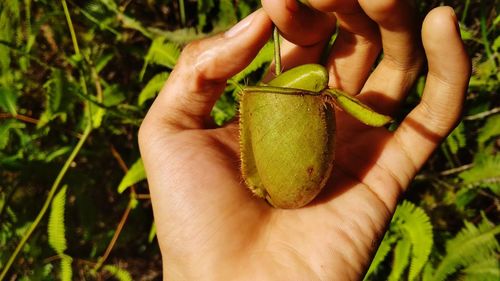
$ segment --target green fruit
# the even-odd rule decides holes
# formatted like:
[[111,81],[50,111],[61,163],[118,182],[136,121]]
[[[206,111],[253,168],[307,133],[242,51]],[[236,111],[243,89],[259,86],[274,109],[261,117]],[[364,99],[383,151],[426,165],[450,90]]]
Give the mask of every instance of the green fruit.
[[[320,91],[326,88],[328,80],[328,74],[321,65],[303,65],[282,73],[267,85],[275,87],[294,88],[280,94],[272,88],[267,93],[264,86],[258,91],[253,91],[250,87],[243,92],[240,107],[240,137],[242,172],[246,185],[258,196],[264,198],[275,207],[284,208],[297,208],[305,205],[311,201],[325,185],[331,172],[334,158],[335,120],[333,106],[324,95],[320,95]],[[300,90],[310,91],[305,95]]]

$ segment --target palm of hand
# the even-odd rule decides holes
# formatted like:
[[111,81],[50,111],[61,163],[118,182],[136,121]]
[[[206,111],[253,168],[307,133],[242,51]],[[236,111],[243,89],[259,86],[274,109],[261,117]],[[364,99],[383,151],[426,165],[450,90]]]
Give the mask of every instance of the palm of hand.
[[[204,253],[215,253],[214,261],[228,260],[233,262],[235,266],[229,269],[248,270],[258,268],[268,277],[272,274],[284,274],[279,268],[286,269],[291,276],[302,276],[307,280],[316,275],[320,280],[342,275],[353,276],[361,274],[367,265],[363,264],[373,252],[391,214],[393,206],[388,207],[371,188],[368,183],[362,183],[352,166],[368,175],[377,164],[368,162],[361,170],[358,161],[366,161],[368,153],[374,157],[392,135],[384,129],[367,128],[347,118],[351,125],[340,125],[347,117],[338,111],[339,128],[336,162],[330,182],[319,198],[303,209],[285,210],[272,208],[262,200],[251,195],[250,191],[244,187],[239,168],[238,127],[233,124],[223,128],[208,130],[189,130],[167,138],[162,145],[165,157],[158,156],[169,163],[158,162],[159,167],[169,167],[164,171],[166,178],[190,178],[189,184],[197,188],[180,188],[180,190],[189,190],[192,194],[169,195],[169,197],[179,197],[175,214],[170,214],[164,226],[158,224],[158,235],[164,235],[165,250],[175,256],[183,256]],[[162,234],[161,229],[168,229],[183,224],[181,232]],[[353,151],[363,151],[363,157],[359,158]],[[183,237],[181,246],[175,241]],[[185,214],[193,218],[186,221]],[[385,186],[389,190],[397,187]],[[345,261],[350,261],[346,267]]]

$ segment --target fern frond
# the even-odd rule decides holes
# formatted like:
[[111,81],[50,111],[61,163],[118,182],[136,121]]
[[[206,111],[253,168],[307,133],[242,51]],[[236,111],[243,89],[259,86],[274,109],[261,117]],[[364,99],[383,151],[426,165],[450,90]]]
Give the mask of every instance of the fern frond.
[[174,67],[180,54],[180,46],[176,44],[171,42],[166,42],[166,37],[158,37],[153,40],[148,52],[145,57],[144,65],[140,75],[141,80],[146,70],[147,66],[152,63],[160,65],[165,66],[171,69]]
[[464,184],[475,186],[483,186],[491,189],[496,195],[500,195],[500,155],[490,156],[489,155],[478,158],[475,162],[473,168],[465,171],[459,174],[459,176],[463,181]]
[[113,265],[105,265],[103,268],[103,270],[107,271],[120,281],[132,281],[132,278],[129,272],[123,269]]
[[461,280],[468,281],[496,281],[500,280],[500,264],[498,258],[494,256],[489,258],[470,265],[465,268],[461,271]]
[[61,281],[71,281],[72,279],[72,272],[73,274],[71,263],[72,265],[72,258],[69,256],[63,254],[61,260],[61,270],[60,275]]
[[489,140],[496,136],[500,136],[500,114],[490,116],[484,125],[479,131],[477,139],[479,146],[480,147],[484,147]]
[[62,188],[54,198],[51,204],[51,209],[49,218],[48,229],[48,240],[49,244],[56,252],[58,254],[62,255],[67,248],[65,236],[64,213],[66,198],[66,191],[67,187],[65,184]]
[[274,47],[272,43],[273,42],[268,42],[259,52],[257,55],[249,65],[239,73],[232,77],[232,80],[239,82],[240,81],[244,78],[264,65],[269,63],[272,61],[274,53]]
[[100,2],[110,10],[113,11],[118,11],[119,9],[118,5],[117,5],[116,1],[112,0],[99,0],[99,2]]
[[500,234],[500,226],[495,226],[493,225],[484,218],[483,222],[477,227],[466,221],[465,225],[459,233],[451,240],[447,243],[446,248],[447,254],[436,269],[433,280],[445,280],[450,275],[456,272],[460,269],[495,256],[495,255],[500,249],[500,247],[494,235]]
[[404,201],[398,208],[395,215],[395,220],[400,222],[400,227],[404,237],[403,239],[409,239],[412,245],[410,269],[409,271],[408,280],[414,280],[418,275],[427,261],[433,245],[433,240],[432,225],[429,218],[424,211],[424,210],[408,201]]
[[218,18],[216,25],[224,27],[226,27],[230,26],[234,24],[238,21],[237,16],[235,12],[236,10],[234,6],[233,5],[233,1],[231,0],[220,0],[219,5],[219,11],[217,16]]
[[389,281],[396,281],[401,280],[404,272],[408,266],[410,260],[411,246],[411,241],[408,239],[399,240],[395,247],[391,273],[388,278]]
[[249,15],[249,14],[253,12],[253,10],[249,3],[248,3],[245,1],[237,1],[239,2],[235,2],[237,7],[237,12],[240,16],[241,17],[245,17]]
[[452,153],[455,154],[457,153],[459,149],[463,148],[466,144],[465,127],[462,121],[451,133],[446,139],[446,143],[447,143]]
[[431,263],[427,263],[424,267],[422,271],[421,277],[421,281],[428,281],[432,280],[434,272],[434,269]]
[[145,101],[155,97],[156,95],[161,89],[165,82],[168,78],[169,77],[169,73],[167,72],[163,72],[156,75],[152,78],[149,81],[139,94],[138,101],[138,105],[143,105]]
[[365,276],[364,280],[368,280],[367,278],[371,276],[374,273],[376,273],[379,266],[385,259],[387,255],[390,251],[392,248],[392,244],[396,241],[395,237],[393,237],[387,232],[384,236],[384,237],[375,255]]
[[207,23],[207,17],[209,13],[209,12],[215,5],[214,0],[198,0],[197,3],[197,11],[198,19],[197,30],[201,32]]
[[[21,2],[17,0],[2,0],[2,5],[0,5],[0,40],[7,42],[16,42],[16,32],[20,27],[19,23],[20,19],[20,6]],[[8,79],[4,79],[3,75],[11,76],[9,69],[11,60],[10,53],[10,48],[1,44],[0,45],[0,84],[7,82]]]
[[63,77],[63,73],[60,69],[55,68],[52,71],[50,78],[44,86],[46,88],[47,96],[47,109],[52,113],[57,112],[61,103],[62,98],[64,89]]
[[44,126],[49,122],[59,117],[61,120],[65,121],[68,114],[64,111],[70,111],[66,106],[70,99],[64,99],[64,95],[65,89],[69,88],[66,82],[63,71],[61,69],[53,68],[50,77],[43,86],[45,93],[46,100],[45,101],[45,108],[43,112],[40,117],[37,127],[40,128]]
[[86,2],[83,6],[82,10],[89,15],[90,15],[95,19],[99,21],[102,21],[106,19],[105,15],[108,9],[107,8],[101,1],[97,0],[91,0]]

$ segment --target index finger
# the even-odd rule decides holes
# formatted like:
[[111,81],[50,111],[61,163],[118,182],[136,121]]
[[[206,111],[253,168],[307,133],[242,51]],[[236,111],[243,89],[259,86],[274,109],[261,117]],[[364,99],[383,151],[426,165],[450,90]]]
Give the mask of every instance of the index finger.
[[240,71],[249,64],[269,38],[271,33],[272,23],[263,10],[258,10],[225,33],[191,43],[185,47],[173,71],[146,116],[141,127],[141,132],[152,130],[152,134],[159,127],[172,131],[203,128],[209,123],[210,113],[216,101],[222,93],[228,79]]

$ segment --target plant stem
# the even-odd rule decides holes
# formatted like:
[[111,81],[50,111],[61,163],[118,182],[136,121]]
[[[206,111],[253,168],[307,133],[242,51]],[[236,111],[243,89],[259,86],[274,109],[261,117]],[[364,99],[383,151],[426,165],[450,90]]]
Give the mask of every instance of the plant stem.
[[186,23],[185,6],[184,0],[179,0],[180,17],[181,19],[181,25],[184,27]]
[[[114,234],[106,249],[104,254],[99,258],[93,269],[95,271],[99,270],[101,266],[102,266],[109,256],[127,220],[131,210],[133,209],[134,204],[136,200],[136,194],[134,185],[132,185],[130,189],[130,197],[129,202],[127,206],[118,225],[115,230]],[[128,170],[129,170],[118,151],[117,151],[113,145],[111,145],[111,152],[114,157],[117,161],[122,170],[127,174]]]
[[98,271],[103,264],[107,259],[113,248],[128,218],[129,214],[132,209],[133,205],[133,201],[134,199],[132,194],[129,203],[126,208],[118,225],[112,238],[106,249],[104,254],[99,258],[93,270]]
[[460,21],[463,25],[467,16],[468,11],[470,3],[470,0],[466,0],[465,4],[464,5],[464,9],[462,13],[462,16]]
[[84,131],[82,136],[63,166],[55,180],[51,188],[42,208],[37,216],[27,231],[23,236],[21,240],[7,262],[0,276],[0,280],[3,280],[11,266],[18,254],[29,238],[38,225],[48,209],[53,198],[62,180],[71,164],[74,160],[77,155],[88,137],[92,129],[91,123],[89,122],[86,127]]
[[12,118],[28,123],[34,124],[38,124],[38,122],[39,120],[33,118],[25,115],[17,114],[15,116],[9,113],[0,113],[0,119],[5,119]]
[[491,109],[477,114],[471,115],[464,117],[464,120],[469,120],[467,121],[482,119],[488,117],[488,116],[496,114],[500,112],[500,107],[496,107]]
[[71,36],[72,41],[75,52],[76,55],[80,55],[80,52],[78,43],[74,29],[71,18],[69,12],[66,2],[66,0],[61,0],[62,5],[64,10],[64,14],[65,14]]
[[486,8],[484,2],[481,2],[480,13],[480,26],[482,42],[484,46],[485,51],[488,58],[494,60],[493,55],[491,51],[491,48],[490,43],[487,37],[488,33],[486,25]]
[[281,73],[281,62],[280,43],[280,39],[279,32],[276,26],[275,25],[273,33],[274,47],[275,67],[275,72],[276,76],[280,75]]

